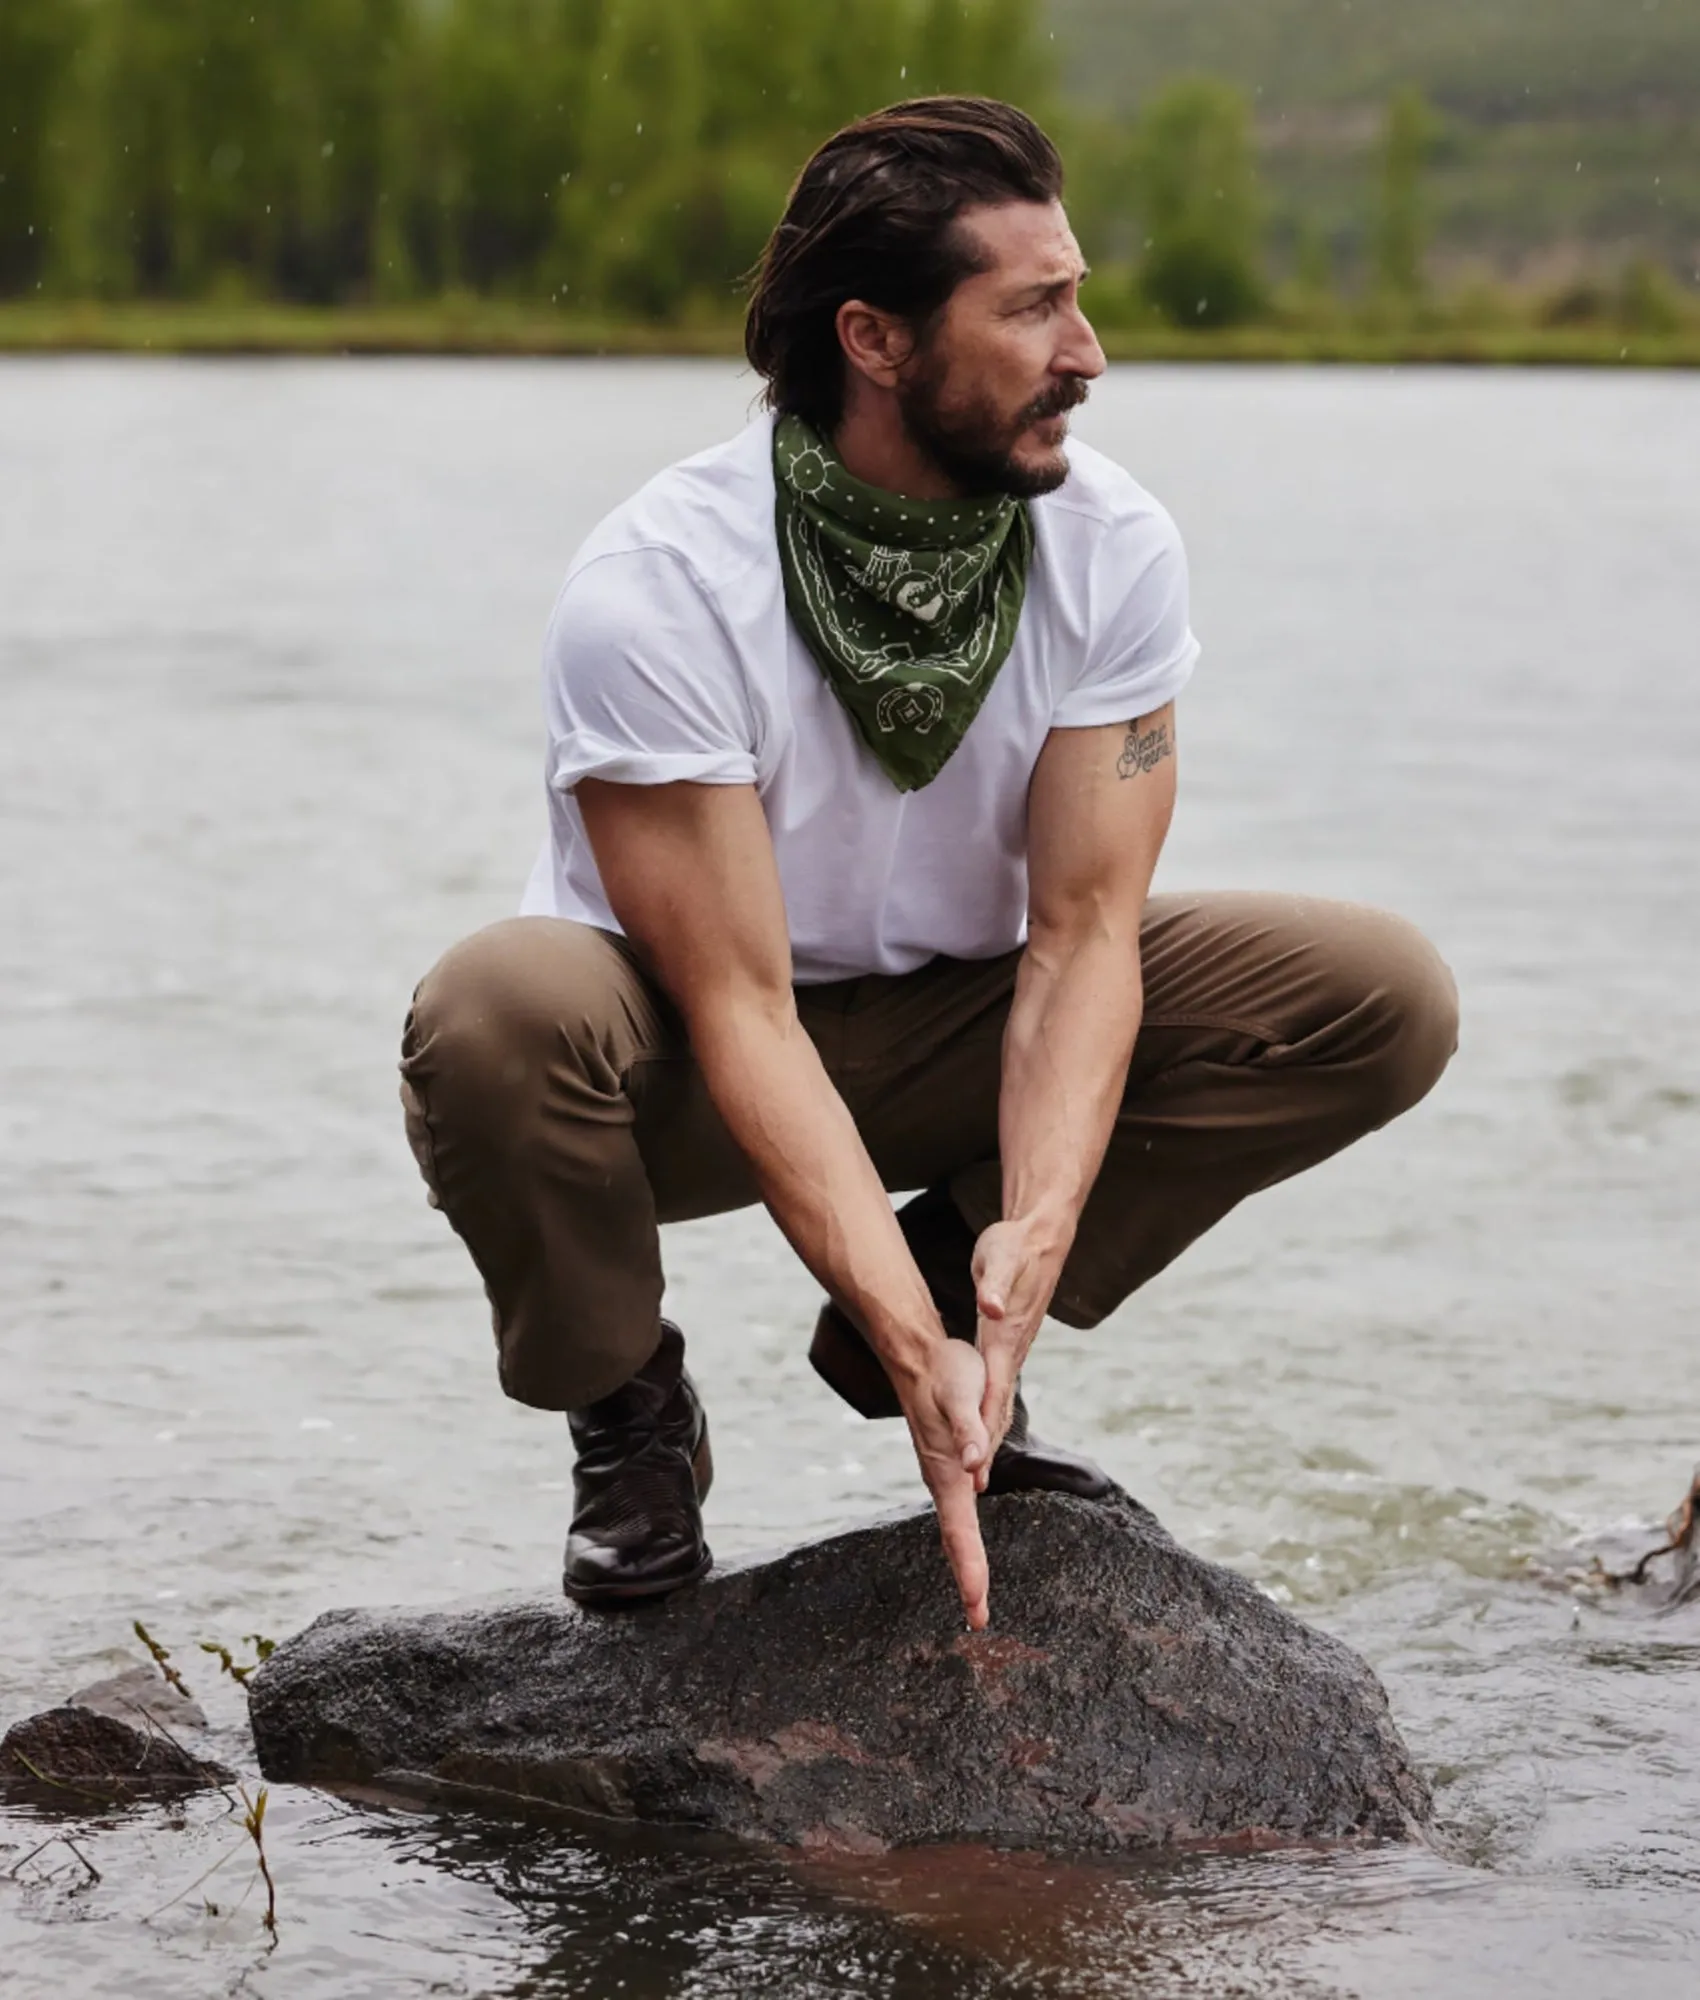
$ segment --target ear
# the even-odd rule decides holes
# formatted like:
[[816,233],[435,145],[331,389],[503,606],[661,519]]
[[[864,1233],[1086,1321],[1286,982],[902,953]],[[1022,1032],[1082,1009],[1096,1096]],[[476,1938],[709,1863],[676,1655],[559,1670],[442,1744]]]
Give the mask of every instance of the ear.
[[914,348],[914,334],[905,319],[855,299],[841,304],[836,316],[836,327],[840,343],[849,365],[877,387],[893,389]]

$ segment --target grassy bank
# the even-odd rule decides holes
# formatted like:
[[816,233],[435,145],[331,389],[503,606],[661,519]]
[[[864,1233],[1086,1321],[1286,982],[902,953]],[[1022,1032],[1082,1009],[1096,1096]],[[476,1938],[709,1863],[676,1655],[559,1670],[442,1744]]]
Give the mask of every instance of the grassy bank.
[[[669,326],[569,317],[546,309],[475,299],[454,299],[399,306],[316,309],[261,304],[67,303],[0,303],[0,353],[139,352],[220,355],[266,354],[671,355],[737,356],[741,351],[739,327],[733,320]],[[1342,317],[1314,323],[1269,323],[1212,331],[1147,328],[1102,330],[1105,349],[1116,360],[1323,363],[1700,367],[1700,324],[1660,333],[1633,333],[1611,325],[1435,324],[1401,327],[1367,325]]]

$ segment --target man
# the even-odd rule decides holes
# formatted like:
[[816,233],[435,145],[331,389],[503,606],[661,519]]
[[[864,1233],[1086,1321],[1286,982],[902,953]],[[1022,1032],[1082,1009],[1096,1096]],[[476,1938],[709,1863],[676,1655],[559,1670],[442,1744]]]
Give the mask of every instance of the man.
[[1170,518],[1123,470],[1067,439],[1067,416],[1105,364],[1078,297],[1085,270],[1061,205],[1062,169],[1051,143],[1023,113],[986,99],[938,98],[896,106],[837,133],[806,164],[759,268],[746,341],[772,416],[654,480],[596,530],[569,570],[545,643],[549,835],[521,915],[452,949],[417,991],[402,1060],[410,1137],[434,1197],[469,1246],[491,1298],[506,1393],[567,1414],[578,1455],[564,1588],[589,1605],[653,1597],[704,1574],[708,1430],[663,1299],[657,1224],[764,1201],[827,1294],[810,1349],[817,1371],[863,1414],[905,1416],[970,1626],[989,1618],[976,1495],[1020,1486],[1103,1492],[1098,1468],[1030,1436],[1018,1377],[1043,1316],[1092,1327],[1247,1194],[1315,1163],[1420,1099],[1455,1046],[1455,992],[1441,961],[1409,926],[1374,911],[1278,896],[1147,897],[1176,794],[1175,701],[1195,665],[1183,551]]

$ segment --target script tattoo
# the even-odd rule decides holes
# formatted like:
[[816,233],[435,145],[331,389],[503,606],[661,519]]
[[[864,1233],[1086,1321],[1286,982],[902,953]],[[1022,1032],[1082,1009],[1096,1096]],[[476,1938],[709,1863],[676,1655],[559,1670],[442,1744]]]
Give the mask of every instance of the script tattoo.
[[1161,762],[1174,754],[1167,723],[1161,723],[1142,734],[1136,721],[1129,724],[1123,748],[1117,762],[1117,777],[1124,779],[1150,772]]

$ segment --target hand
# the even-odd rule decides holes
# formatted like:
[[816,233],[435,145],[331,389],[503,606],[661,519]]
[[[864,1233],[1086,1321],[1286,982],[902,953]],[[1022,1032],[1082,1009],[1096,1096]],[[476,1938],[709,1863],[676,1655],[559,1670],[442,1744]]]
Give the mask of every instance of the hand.
[[993,1223],[979,1236],[973,1260],[978,1312],[977,1343],[984,1361],[986,1380],[980,1415],[990,1442],[987,1469],[1009,1426],[1018,1376],[1054,1293],[1069,1244],[1058,1241],[1054,1230],[1031,1219],[1016,1218]]
[[956,1581],[970,1629],[981,1630],[989,1623],[989,1572],[977,1516],[977,1499],[993,1451],[981,1416],[986,1370],[979,1352],[963,1341],[940,1338],[928,1351],[924,1367],[900,1392],[921,1472],[934,1501],[945,1553]]

